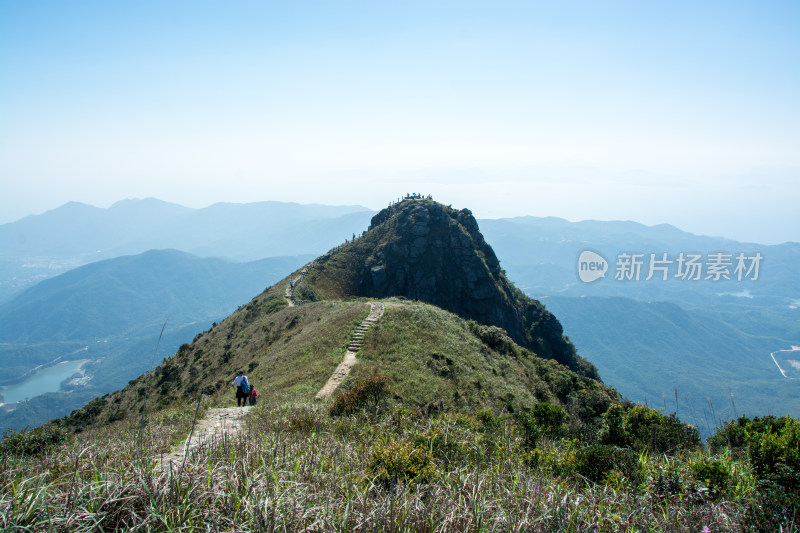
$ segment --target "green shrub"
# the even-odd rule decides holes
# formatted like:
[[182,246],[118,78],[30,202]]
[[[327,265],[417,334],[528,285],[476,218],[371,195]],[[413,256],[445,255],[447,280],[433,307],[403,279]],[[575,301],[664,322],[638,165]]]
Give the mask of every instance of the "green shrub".
[[748,527],[753,531],[770,531],[789,530],[793,523],[796,527],[800,514],[800,423],[789,417],[776,418],[772,415],[767,417],[750,419],[743,417],[725,424],[709,440],[712,449],[720,449],[726,446],[733,450],[741,450],[745,448],[750,465],[756,478],[756,496],[747,510]]
[[[800,493],[786,488],[769,476],[756,484],[757,497],[752,500],[746,512],[746,522],[747,530],[762,533],[770,533],[783,531],[788,532],[796,532],[800,516]],[[779,477],[783,477],[790,472],[783,472]],[[781,465],[777,470],[785,470]]]
[[524,452],[521,457],[523,462],[528,466],[535,469],[541,469],[553,475],[568,477],[576,474],[595,483],[605,482],[612,479],[617,483],[626,480],[630,483],[637,484],[640,478],[638,453],[631,449],[596,443],[590,444],[580,443],[576,440],[560,442],[560,455],[555,448],[548,447],[543,449],[539,448]]
[[434,480],[439,474],[435,467],[431,450],[427,449],[404,442],[391,442],[387,444],[382,443],[375,446],[370,450],[370,456],[367,471],[372,481],[383,486],[388,489],[399,483],[428,483]]
[[10,429],[5,432],[2,443],[0,441],[0,455],[36,455],[67,442],[69,438],[69,433],[65,428],[52,424],[51,424],[28,430],[26,429],[16,432]]
[[638,481],[638,454],[629,448],[622,448],[610,445],[600,444],[590,444],[576,448],[574,453],[569,457],[570,461],[563,464],[562,468],[565,473],[574,472],[596,483],[602,482],[613,472],[619,472],[624,477],[635,483]]
[[606,438],[604,442],[629,446],[636,450],[648,450],[655,453],[673,453],[683,450],[697,449],[701,444],[699,433],[695,427],[681,422],[674,414],[666,415],[644,405],[639,404],[626,411],[620,433],[618,413],[611,413],[606,417],[604,427],[600,434]]
[[724,462],[716,459],[708,458],[704,458],[699,461],[691,465],[692,472],[696,480],[701,483],[707,488],[711,497],[716,498],[727,488],[731,475],[728,465]]
[[477,444],[483,427],[477,418],[466,414],[446,412],[435,418],[432,422],[431,426],[426,429],[414,439],[414,444],[419,447],[430,450],[434,458],[445,464],[463,463],[470,460],[479,461],[480,457]]
[[308,434],[317,431],[320,423],[316,414],[313,410],[303,407],[296,407],[291,409],[287,417],[288,424],[291,431],[295,433]]
[[294,295],[295,299],[299,300],[310,301],[314,302],[318,300],[317,293],[306,285],[302,284],[295,287],[294,290]]
[[265,313],[270,314],[274,312],[284,308],[288,306],[288,304],[283,296],[279,295],[273,295],[264,302],[263,307]]
[[661,500],[668,499],[682,494],[685,488],[681,473],[674,463],[668,461],[666,462],[660,462],[649,469],[647,473],[649,489],[654,498]]
[[471,319],[468,323],[471,332],[485,344],[491,348],[501,353],[513,353],[514,350],[512,341],[505,330],[496,326],[487,326],[478,324]]
[[619,446],[628,446],[630,442],[624,426],[625,420],[625,410],[620,404],[613,404],[603,415],[603,424],[599,436],[600,442],[604,444]]
[[[748,427],[747,436],[749,461],[759,479],[763,479],[769,476],[774,479],[777,477],[779,484],[791,489],[800,489],[800,422],[795,421],[788,417],[780,419],[779,430],[775,431],[772,426],[767,427],[765,431],[760,431],[758,425],[754,424]],[[788,477],[783,474],[789,473]]]
[[481,424],[484,430],[490,431],[496,429],[500,424],[500,419],[494,413],[491,409],[487,408],[480,408],[476,413],[476,418]]
[[712,453],[720,453],[723,449],[727,448],[734,452],[742,450],[746,448],[747,444],[746,428],[751,422],[747,417],[743,416],[736,420],[731,420],[727,422],[722,426],[718,428],[714,435],[707,440]]
[[559,468],[560,460],[554,449],[550,448],[546,449],[541,449],[537,448],[523,452],[521,457],[523,462],[529,467],[535,469],[541,469],[548,472],[559,472]]
[[330,410],[331,416],[345,416],[353,414],[365,409],[378,410],[378,409],[388,393],[386,386],[388,382],[388,377],[380,375],[376,375],[362,381],[357,382],[350,390],[345,390],[335,398]]
[[530,449],[534,448],[543,437],[554,439],[562,438],[566,433],[566,426],[563,424],[566,419],[566,413],[562,407],[545,402],[536,403],[533,408],[517,415],[517,423],[522,435],[525,447]]

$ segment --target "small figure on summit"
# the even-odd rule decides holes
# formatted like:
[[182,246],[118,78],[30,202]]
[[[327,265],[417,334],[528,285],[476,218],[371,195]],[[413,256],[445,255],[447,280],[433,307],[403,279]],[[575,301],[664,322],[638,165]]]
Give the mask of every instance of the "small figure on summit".
[[233,380],[232,385],[236,387],[236,392],[237,406],[241,406],[243,407],[247,405],[247,401],[250,391],[250,386],[243,370],[239,370],[237,377]]

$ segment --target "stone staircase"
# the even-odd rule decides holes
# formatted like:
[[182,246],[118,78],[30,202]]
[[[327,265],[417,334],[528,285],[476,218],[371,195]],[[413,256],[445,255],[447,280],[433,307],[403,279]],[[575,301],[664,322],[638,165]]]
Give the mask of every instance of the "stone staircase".
[[358,352],[362,345],[364,337],[368,328],[379,320],[383,313],[384,307],[382,303],[371,303],[371,309],[369,314],[358,327],[354,333],[346,349],[353,352]]
[[369,315],[363,320],[354,333],[349,342],[343,359],[325,385],[316,395],[316,399],[325,399],[329,397],[349,373],[351,368],[356,364],[356,354],[362,346],[364,337],[368,328],[374,324],[382,317],[384,310],[384,304],[379,302],[370,302],[371,307]]

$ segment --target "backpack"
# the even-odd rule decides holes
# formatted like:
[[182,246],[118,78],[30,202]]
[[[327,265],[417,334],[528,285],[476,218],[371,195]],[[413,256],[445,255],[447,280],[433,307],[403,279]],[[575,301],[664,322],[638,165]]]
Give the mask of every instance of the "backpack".
[[250,390],[250,386],[247,380],[246,376],[244,376],[242,381],[240,385],[241,389],[244,394],[248,394]]

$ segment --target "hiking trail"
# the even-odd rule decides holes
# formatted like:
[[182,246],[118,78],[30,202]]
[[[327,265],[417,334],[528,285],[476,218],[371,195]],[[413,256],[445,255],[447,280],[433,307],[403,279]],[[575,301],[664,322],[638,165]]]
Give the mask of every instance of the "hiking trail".
[[160,465],[162,470],[167,471],[180,469],[184,463],[187,454],[191,455],[211,446],[216,442],[224,442],[239,434],[244,428],[246,416],[253,407],[248,406],[244,407],[210,408],[203,419],[198,420],[193,430],[180,446],[176,446],[168,453],[160,456]]
[[325,399],[329,397],[349,373],[351,368],[357,363],[356,354],[361,347],[366,330],[373,324],[377,322],[382,316],[384,311],[384,304],[379,302],[370,302],[371,309],[369,315],[363,320],[354,333],[348,345],[343,359],[327,382],[317,394],[316,399]]
[[295,307],[294,289],[302,280],[307,273],[309,269],[313,264],[313,260],[312,262],[305,266],[298,277],[291,282],[287,287],[284,295],[289,307]]

